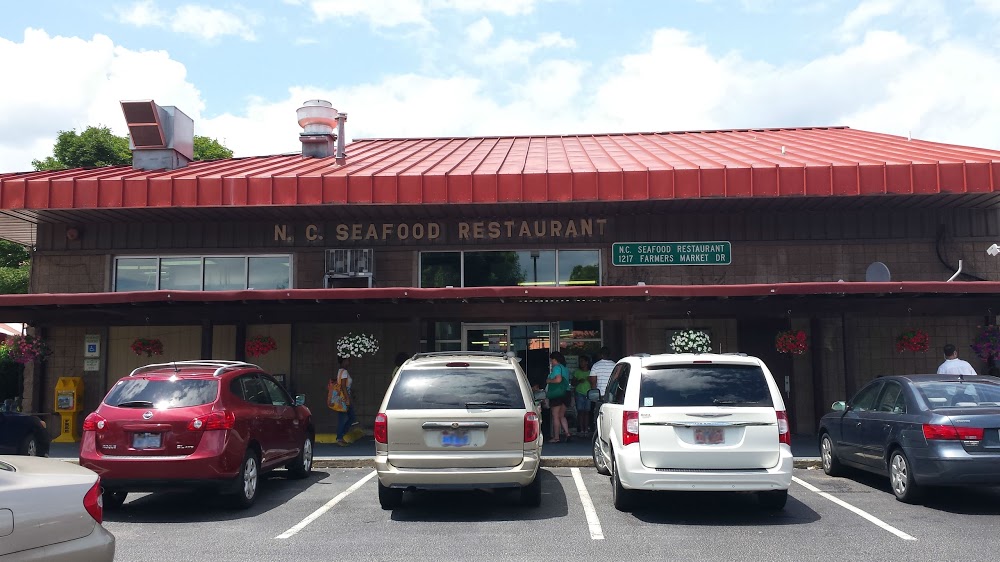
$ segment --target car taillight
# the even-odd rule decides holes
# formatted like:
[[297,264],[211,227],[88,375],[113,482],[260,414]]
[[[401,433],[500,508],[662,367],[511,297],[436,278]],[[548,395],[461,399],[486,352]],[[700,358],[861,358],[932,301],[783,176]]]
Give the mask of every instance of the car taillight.
[[790,427],[788,419],[787,412],[783,411],[776,411],[777,423],[779,434],[779,443],[785,444],[791,446],[791,438]]
[[981,441],[984,437],[984,429],[979,428],[956,427],[951,425],[923,424],[923,433],[925,438],[929,440],[958,440]]
[[103,507],[102,492],[99,478],[89,490],[83,498],[83,505],[90,516],[99,524],[103,522]]
[[525,443],[533,442],[537,440],[539,435],[539,419],[536,413],[532,412],[527,412],[524,417],[523,434]]
[[623,431],[622,438],[623,446],[639,442],[639,428],[638,411],[625,411],[623,414]]
[[375,419],[374,430],[374,438],[377,443],[387,444],[387,416],[383,413],[378,413]]
[[195,418],[188,424],[187,429],[190,431],[228,430],[234,429],[236,419],[234,412],[222,410],[224,411],[215,411]]
[[93,412],[86,417],[83,423],[82,431],[95,431],[104,429],[106,422],[104,418],[95,412]]

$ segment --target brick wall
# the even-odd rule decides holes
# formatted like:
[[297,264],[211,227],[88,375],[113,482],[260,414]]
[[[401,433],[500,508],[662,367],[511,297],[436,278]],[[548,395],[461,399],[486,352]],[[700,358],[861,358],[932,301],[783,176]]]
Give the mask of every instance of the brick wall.
[[108,277],[110,270],[110,257],[105,255],[85,254],[35,253],[32,257],[30,288],[31,293],[71,293],[104,292],[111,286]]

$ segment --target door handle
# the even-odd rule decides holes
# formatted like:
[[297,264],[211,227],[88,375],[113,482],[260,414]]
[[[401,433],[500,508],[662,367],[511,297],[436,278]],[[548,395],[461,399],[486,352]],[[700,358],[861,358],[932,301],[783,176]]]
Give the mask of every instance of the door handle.
[[863,423],[859,421],[856,423],[856,427],[860,427],[862,424]]

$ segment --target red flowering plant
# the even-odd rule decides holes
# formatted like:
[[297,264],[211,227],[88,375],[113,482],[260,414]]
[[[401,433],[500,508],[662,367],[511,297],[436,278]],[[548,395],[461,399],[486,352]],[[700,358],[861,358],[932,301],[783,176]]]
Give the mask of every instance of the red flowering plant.
[[899,335],[896,340],[895,347],[897,352],[909,351],[916,352],[926,352],[929,348],[929,337],[927,333],[919,329],[914,330],[908,330]]
[[1000,326],[996,325],[981,326],[981,330],[970,347],[976,355],[984,361],[991,359],[1000,359]]
[[808,345],[806,333],[802,330],[788,330],[777,333],[775,343],[776,349],[779,353],[783,353],[795,355],[801,355],[808,349]]
[[256,357],[265,355],[271,351],[276,350],[277,346],[275,341],[271,336],[257,335],[248,340],[245,347],[247,356]]
[[17,363],[26,364],[36,361],[43,361],[52,354],[52,351],[44,341],[34,336],[28,335],[15,335],[7,338],[3,344],[8,351],[8,356]]
[[145,353],[147,357],[163,354],[163,345],[160,339],[153,338],[136,338],[130,346],[132,351],[137,355],[141,355]]

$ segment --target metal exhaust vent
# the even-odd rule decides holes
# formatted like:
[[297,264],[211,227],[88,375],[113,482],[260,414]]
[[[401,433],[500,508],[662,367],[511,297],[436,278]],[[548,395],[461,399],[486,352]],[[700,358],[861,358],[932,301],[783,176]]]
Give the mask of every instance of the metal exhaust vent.
[[120,101],[128,128],[130,147],[133,152],[133,168],[148,170],[164,169],[171,170],[184,167],[193,160],[193,141],[194,133],[193,120],[174,106],[159,106],[152,100]]
[[155,103],[151,100],[144,101],[122,101],[121,104],[130,134],[130,138],[135,148],[144,149],[166,148],[166,141]]

